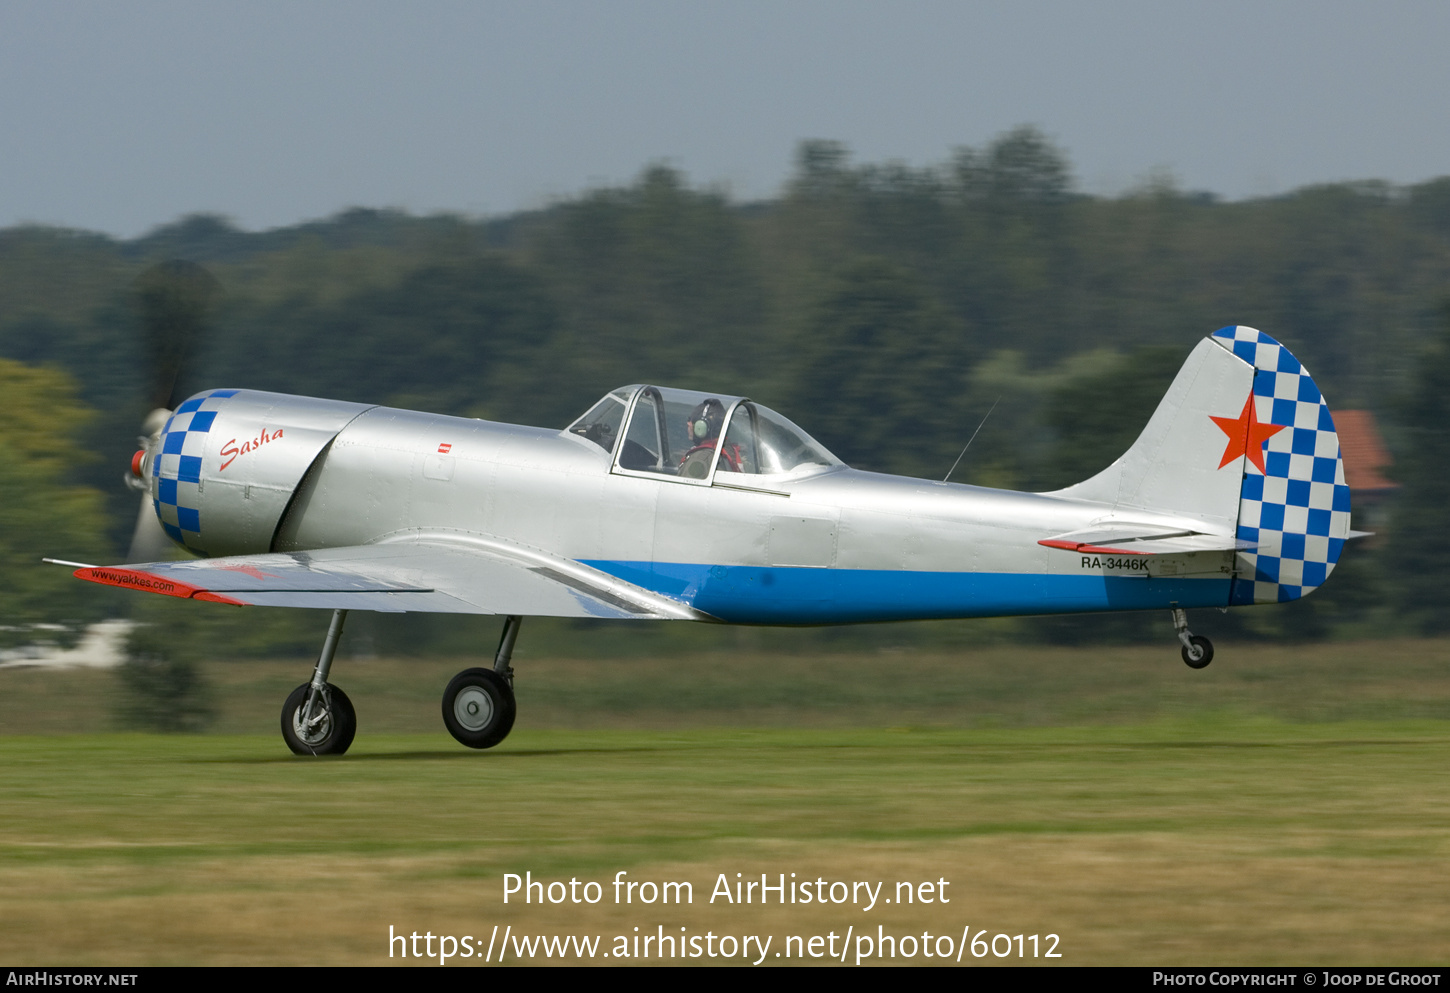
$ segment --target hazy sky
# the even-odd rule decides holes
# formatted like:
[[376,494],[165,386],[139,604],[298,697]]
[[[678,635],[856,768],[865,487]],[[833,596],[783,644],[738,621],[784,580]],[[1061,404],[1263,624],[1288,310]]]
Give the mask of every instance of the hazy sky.
[[1170,170],[1182,186],[1238,198],[1342,179],[1381,178],[1406,184],[1449,173],[1450,3],[1264,0],[1203,3],[1022,0],[999,3],[928,0],[558,0],[438,2],[204,0],[100,2],[0,0],[0,226],[38,221],[132,236],[191,211],[222,212],[249,230],[280,226],[358,205],[489,215],[545,204],[595,185],[628,182],[649,162],[665,161],[744,200],[777,193],[803,137],[843,140],[860,161],[941,162],[959,145],[980,145],[1017,124],[1035,123],[1068,153],[1082,190],[1117,194],[1153,171]]

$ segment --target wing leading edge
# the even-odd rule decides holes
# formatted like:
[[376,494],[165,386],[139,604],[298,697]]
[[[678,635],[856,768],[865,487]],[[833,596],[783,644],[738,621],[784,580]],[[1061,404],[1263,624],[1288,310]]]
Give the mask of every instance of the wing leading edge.
[[277,553],[109,567],[82,567],[73,574],[89,581],[165,595],[232,604],[394,612],[408,611],[587,618],[714,620],[709,614],[573,561],[508,542],[471,535],[411,533],[372,544],[297,553]]

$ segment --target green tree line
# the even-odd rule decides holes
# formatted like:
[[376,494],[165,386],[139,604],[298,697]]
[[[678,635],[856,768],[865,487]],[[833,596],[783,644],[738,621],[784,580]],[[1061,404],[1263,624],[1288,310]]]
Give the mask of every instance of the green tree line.
[[[0,355],[29,366],[64,370],[77,387],[57,394],[97,412],[71,435],[90,458],[76,458],[46,485],[82,486],[104,497],[102,540],[122,547],[135,515],[135,497],[117,485],[145,409],[147,363],[135,306],[136,277],[154,262],[180,258],[207,266],[224,293],[186,375],[189,390],[229,384],[561,427],[610,388],[641,381],[749,395],[786,413],[856,467],[941,478],[988,409],[995,407],[953,480],[1047,490],[1090,475],[1127,448],[1195,340],[1224,324],[1253,324],[1287,343],[1312,371],[1335,407],[1374,410],[1399,457],[1404,522],[1433,530],[1443,520],[1444,459],[1431,464],[1444,401],[1432,371],[1445,365],[1443,304],[1450,291],[1450,176],[1406,188],[1375,181],[1307,187],[1281,196],[1228,203],[1156,176],[1120,197],[1079,193],[1066,155],[1031,128],[1020,128],[929,167],[856,162],[838,142],[803,142],[793,174],[775,199],[743,204],[657,164],[624,187],[594,189],[540,210],[486,219],[356,209],[319,221],[253,234],[215,216],[189,216],[132,240],[33,226],[0,230]],[[1368,616],[1430,628],[1448,594],[1434,555],[1393,538],[1350,554],[1343,581],[1268,620],[1223,620],[1233,634],[1298,635],[1357,630]],[[1106,621],[1034,622],[1031,636],[1076,637]]]

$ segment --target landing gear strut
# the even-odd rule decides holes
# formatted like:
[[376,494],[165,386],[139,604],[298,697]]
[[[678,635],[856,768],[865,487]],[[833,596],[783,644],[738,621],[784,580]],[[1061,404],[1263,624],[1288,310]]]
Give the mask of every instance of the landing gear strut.
[[284,739],[293,753],[303,755],[344,754],[351,744],[356,732],[356,715],[350,700],[341,689],[326,682],[347,614],[346,610],[335,610],[326,639],[310,682],[297,687],[287,698],[281,714],[281,728]]
[[1209,665],[1213,658],[1214,650],[1211,641],[1205,637],[1193,635],[1188,629],[1186,610],[1173,608],[1171,612],[1178,638],[1182,645],[1181,653],[1184,663],[1193,669],[1201,669]]
[[521,617],[510,615],[506,619],[493,668],[471,668],[457,674],[448,685],[442,698],[442,715],[446,727],[456,740],[469,747],[481,749],[495,746],[509,734],[515,720],[516,706],[513,690],[513,671],[510,661],[521,623]]

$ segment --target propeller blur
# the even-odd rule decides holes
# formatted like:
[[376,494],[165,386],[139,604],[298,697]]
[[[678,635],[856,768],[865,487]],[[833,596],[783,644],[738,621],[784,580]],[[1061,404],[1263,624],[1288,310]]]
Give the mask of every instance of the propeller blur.
[[[153,265],[139,276],[134,285],[134,301],[143,333],[152,376],[148,397],[151,410],[144,420],[137,440],[143,452],[155,448],[160,434],[177,403],[176,391],[188,355],[194,352],[212,306],[220,292],[220,283],[196,263],[174,260]],[[132,472],[126,476],[127,485],[143,492],[133,536],[125,562],[131,563],[152,561],[166,557],[171,545],[156,519],[148,485],[133,460]]]

